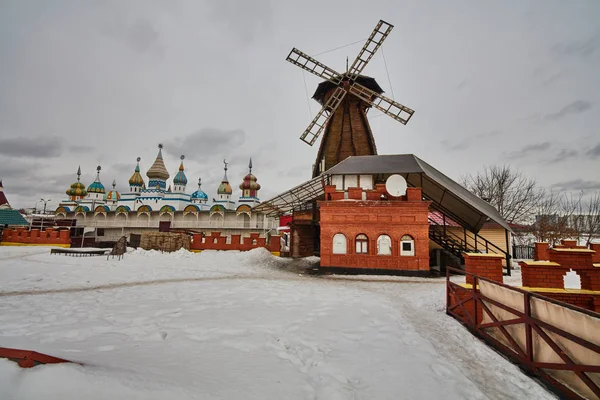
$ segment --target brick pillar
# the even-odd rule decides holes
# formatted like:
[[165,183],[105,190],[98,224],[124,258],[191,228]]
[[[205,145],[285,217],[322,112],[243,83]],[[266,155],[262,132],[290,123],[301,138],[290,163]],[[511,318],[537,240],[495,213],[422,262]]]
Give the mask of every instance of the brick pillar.
[[358,200],[362,200],[362,195],[363,191],[362,188],[358,187],[352,187],[348,188],[348,198],[351,199]]
[[586,290],[596,291],[600,291],[600,268],[596,268],[592,269],[579,269],[576,271],[580,277],[581,281],[581,289]]
[[422,195],[422,189],[420,188],[407,188],[406,195],[407,201],[421,201],[423,200]]
[[[468,274],[472,274],[498,282],[503,283],[502,261],[504,257],[503,255],[475,253],[465,253],[463,254],[465,261],[465,270]],[[473,284],[473,277],[467,274],[466,279],[466,283]]]
[[59,236],[61,243],[68,244],[70,243],[70,231],[67,229],[63,229],[59,231]]
[[564,289],[564,276],[571,268],[561,266],[560,264],[554,262],[544,261],[535,261],[531,262],[523,261],[518,264],[521,266],[522,280],[522,285],[526,287],[539,288],[553,288]]
[[537,242],[533,245],[535,245],[534,256],[534,260],[537,261],[545,261],[549,260],[549,243],[545,242]]
[[30,232],[30,236],[33,242],[37,242],[40,236],[40,230],[38,229],[32,229]]
[[592,256],[592,262],[595,263],[600,263],[600,243],[594,243],[590,244],[590,249],[595,251],[595,252]]

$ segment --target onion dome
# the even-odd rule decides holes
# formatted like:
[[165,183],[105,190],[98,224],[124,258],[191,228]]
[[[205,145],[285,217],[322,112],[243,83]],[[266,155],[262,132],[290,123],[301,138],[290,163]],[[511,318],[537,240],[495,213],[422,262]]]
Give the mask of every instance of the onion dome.
[[249,167],[249,172],[244,178],[242,184],[238,187],[242,190],[252,190],[256,191],[261,189],[261,185],[257,183],[257,179],[252,173],[252,161],[250,158]]
[[140,173],[140,170],[139,163],[141,159],[139,156],[137,159],[137,164],[134,172],[129,181],[130,186],[137,186],[141,187],[145,185],[144,181]]
[[180,160],[181,158],[181,164],[180,162],[179,170],[175,176],[172,182],[176,185],[183,186],[187,185],[188,180],[184,172],[184,168],[183,161],[185,157],[184,155],[181,155]]
[[77,182],[73,183],[70,187],[66,192],[67,195],[73,197],[85,197],[87,194],[87,192],[84,185],[80,182],[81,170],[79,166],[77,173]]
[[99,174],[102,166],[98,166],[97,169],[97,175],[95,181],[87,188],[87,192],[90,193],[97,193],[104,194],[105,192],[105,188],[100,181]]
[[225,171],[223,179],[217,190],[217,194],[231,195],[232,194],[232,190],[231,186],[228,181],[227,174],[227,164],[228,164],[225,159],[224,162],[224,171]]
[[167,180],[170,176],[164,164],[162,156],[162,152],[163,144],[158,144],[159,151],[157,157],[153,164],[147,172],[146,174],[148,178],[152,179]]
[[116,182],[114,179],[112,185],[113,189],[106,194],[105,199],[105,200],[110,201],[119,201],[121,197],[119,193],[116,189]]
[[199,178],[198,183],[198,189],[191,195],[191,199],[197,199],[203,201],[208,201],[208,197],[206,193],[201,190],[201,178]]

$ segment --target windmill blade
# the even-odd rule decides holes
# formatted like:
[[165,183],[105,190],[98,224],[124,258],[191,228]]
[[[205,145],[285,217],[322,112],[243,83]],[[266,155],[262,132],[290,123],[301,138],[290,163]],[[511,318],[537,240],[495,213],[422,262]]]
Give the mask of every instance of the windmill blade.
[[289,62],[323,79],[328,80],[337,85],[341,83],[341,74],[321,63],[305,53],[302,52],[296,48],[293,48],[286,59]]
[[382,20],[380,20],[373,31],[351,66],[347,74],[354,79],[360,75],[368,63],[390,33],[394,26]]
[[400,104],[357,83],[350,84],[349,92],[386,114],[403,124],[407,124],[415,111]]
[[341,102],[345,96],[347,92],[343,87],[337,87],[328,100],[315,117],[301,136],[300,139],[311,146],[312,146],[319,136]]

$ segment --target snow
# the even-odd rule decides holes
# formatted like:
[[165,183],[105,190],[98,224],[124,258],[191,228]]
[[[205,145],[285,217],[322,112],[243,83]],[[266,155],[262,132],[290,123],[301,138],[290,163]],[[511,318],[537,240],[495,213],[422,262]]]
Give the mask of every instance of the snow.
[[72,360],[79,364],[44,365],[22,370],[14,363],[0,358],[0,398],[5,399],[107,399],[334,399],[546,399],[555,397],[477,339],[444,312],[444,279],[318,277],[301,273],[317,259],[293,261],[275,257],[262,248],[248,252],[163,253],[139,250],[127,253],[122,260],[103,257],[70,257],[50,255],[48,248],[0,247],[0,347],[29,349]]

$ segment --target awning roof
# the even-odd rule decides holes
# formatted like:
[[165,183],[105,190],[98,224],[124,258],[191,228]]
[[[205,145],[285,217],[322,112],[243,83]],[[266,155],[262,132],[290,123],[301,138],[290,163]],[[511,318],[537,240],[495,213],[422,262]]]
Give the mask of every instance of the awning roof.
[[432,202],[433,209],[444,213],[473,232],[478,232],[486,221],[491,220],[496,222],[506,229],[510,231],[510,227],[493,206],[473,194],[456,182],[416,156],[411,154],[399,155],[361,156],[350,157],[325,172],[319,177],[315,178],[255,207],[255,210],[272,215],[281,215],[291,211],[307,202],[319,199],[324,193],[324,182],[328,181],[331,175],[369,174],[377,176],[377,180],[384,181],[390,174],[399,174],[404,176],[410,186],[422,188],[424,197]]

